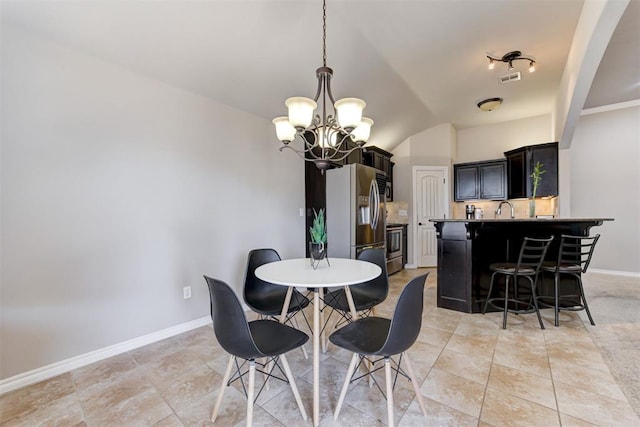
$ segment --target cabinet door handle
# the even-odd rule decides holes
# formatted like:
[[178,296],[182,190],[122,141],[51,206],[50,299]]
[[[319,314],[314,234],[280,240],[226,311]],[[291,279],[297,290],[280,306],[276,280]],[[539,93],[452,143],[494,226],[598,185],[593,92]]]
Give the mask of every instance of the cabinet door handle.
[[419,221],[418,225],[421,226],[424,224],[420,222]]

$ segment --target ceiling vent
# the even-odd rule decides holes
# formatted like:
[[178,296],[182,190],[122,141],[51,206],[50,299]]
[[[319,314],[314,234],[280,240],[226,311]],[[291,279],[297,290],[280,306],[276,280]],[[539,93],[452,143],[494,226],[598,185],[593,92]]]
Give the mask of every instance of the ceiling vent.
[[520,81],[521,79],[521,75],[519,71],[503,75],[499,77],[498,78],[499,82],[503,84],[511,82]]

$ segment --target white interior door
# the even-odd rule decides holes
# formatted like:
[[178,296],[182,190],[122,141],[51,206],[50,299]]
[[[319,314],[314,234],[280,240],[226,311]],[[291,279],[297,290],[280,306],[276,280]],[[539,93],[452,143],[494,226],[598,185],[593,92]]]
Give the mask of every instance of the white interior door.
[[414,167],[414,192],[413,196],[415,217],[414,230],[414,256],[417,267],[431,267],[437,265],[437,242],[434,224],[429,219],[440,219],[448,217],[449,194],[447,181],[448,173],[448,167]]

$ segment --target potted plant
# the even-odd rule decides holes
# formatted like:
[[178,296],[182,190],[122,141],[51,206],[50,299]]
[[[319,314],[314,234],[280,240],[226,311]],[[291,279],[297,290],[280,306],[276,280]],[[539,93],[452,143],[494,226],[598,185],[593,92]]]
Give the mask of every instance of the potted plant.
[[311,259],[311,263],[315,270],[317,266],[317,261],[321,260],[326,257],[327,236],[326,229],[324,209],[320,209],[317,213],[314,208],[314,219],[312,225],[309,230],[311,241],[309,244],[309,251]]
[[534,167],[533,172],[530,176],[532,179],[532,186],[533,184],[532,192],[532,196],[529,201],[529,217],[534,219],[535,215],[535,199],[538,187],[542,179],[542,175],[546,172],[544,169],[544,164],[538,161]]

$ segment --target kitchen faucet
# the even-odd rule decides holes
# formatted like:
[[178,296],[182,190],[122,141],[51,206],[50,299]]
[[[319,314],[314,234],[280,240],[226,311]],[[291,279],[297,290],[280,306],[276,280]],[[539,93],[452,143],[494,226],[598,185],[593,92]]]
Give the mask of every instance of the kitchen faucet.
[[501,209],[502,205],[506,203],[507,204],[510,206],[510,214],[512,219],[515,218],[514,209],[514,207],[511,202],[507,201],[502,201],[498,206],[498,207],[495,212],[495,214],[496,218],[501,215]]

